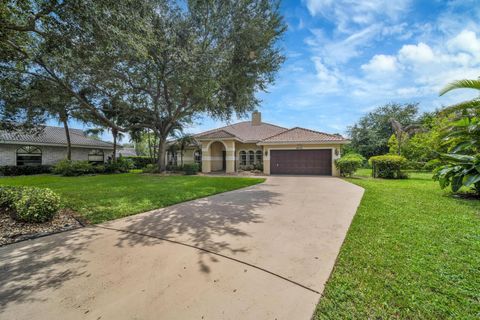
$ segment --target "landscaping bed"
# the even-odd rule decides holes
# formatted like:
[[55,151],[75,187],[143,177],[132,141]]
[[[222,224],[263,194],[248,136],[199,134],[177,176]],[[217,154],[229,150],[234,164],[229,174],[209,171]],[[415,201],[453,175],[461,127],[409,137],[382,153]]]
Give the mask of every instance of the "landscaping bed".
[[11,216],[6,210],[0,210],[0,246],[20,241],[39,237],[50,234],[74,229],[82,227],[82,223],[77,220],[74,214],[71,210],[63,209],[50,221],[42,223],[31,223],[21,222],[14,219]]

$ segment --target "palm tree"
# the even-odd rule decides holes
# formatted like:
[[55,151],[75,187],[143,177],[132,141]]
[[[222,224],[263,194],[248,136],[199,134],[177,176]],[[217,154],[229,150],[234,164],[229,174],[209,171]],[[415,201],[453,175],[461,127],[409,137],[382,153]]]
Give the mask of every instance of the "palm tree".
[[192,135],[186,134],[181,133],[181,134],[177,136],[177,140],[176,142],[180,151],[181,165],[183,168],[183,156],[185,149],[189,146],[193,144],[196,144],[196,141]]
[[460,89],[473,89],[479,91],[479,97],[453,105],[442,110],[445,113],[449,113],[461,111],[466,112],[464,111],[471,110],[480,110],[480,76],[479,79],[469,80],[469,79],[453,81],[442,89],[441,88],[440,95],[441,96],[453,90]]
[[389,120],[394,132],[395,136],[397,140],[398,146],[398,155],[401,155],[401,152],[403,145],[409,137],[418,132],[422,131],[422,126],[417,124],[412,124],[405,126],[404,126],[398,121],[392,118]]
[[113,138],[113,148],[112,161],[116,163],[116,152],[118,143],[122,141],[124,137],[124,134],[115,129],[111,128],[106,128],[108,129],[102,128],[93,128],[85,131],[86,135],[92,135],[97,137],[102,134],[107,130],[111,131]]

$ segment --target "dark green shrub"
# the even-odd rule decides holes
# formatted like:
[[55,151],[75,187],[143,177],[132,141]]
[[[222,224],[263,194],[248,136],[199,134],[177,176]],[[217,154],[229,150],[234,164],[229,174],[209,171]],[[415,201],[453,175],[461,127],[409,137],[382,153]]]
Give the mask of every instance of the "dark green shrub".
[[142,170],[143,173],[154,173],[158,172],[158,166],[153,164],[147,164]]
[[258,163],[254,164],[254,170],[262,171],[263,173],[263,163]]
[[194,164],[184,164],[183,169],[186,175],[194,175],[198,173],[199,171],[199,165],[196,163],[192,163]]
[[7,187],[9,186],[0,188],[0,207],[10,211],[15,219],[20,221],[38,223],[45,222],[51,220],[58,211],[60,207],[60,197],[48,188],[26,187]]
[[130,160],[123,157],[116,158],[116,162],[111,162],[107,163],[104,167],[104,172],[107,173],[125,173],[134,168],[133,162]]
[[407,178],[407,175],[402,171],[407,161],[404,157],[396,155],[383,155],[379,156],[374,156],[369,159],[369,161],[372,166],[372,175],[374,178],[397,179]]
[[339,169],[342,176],[352,176],[358,169],[362,167],[363,163],[365,162],[365,158],[359,154],[354,153],[350,153],[345,155],[340,158],[335,160],[335,164],[338,169]]
[[0,175],[7,176],[32,175],[50,173],[52,172],[52,166],[48,165],[38,165],[36,166],[0,166]]
[[148,164],[154,164],[154,159],[151,158],[146,156],[130,156],[128,157],[121,157],[124,159],[130,160],[133,164],[134,169],[141,169],[145,168]]
[[53,169],[53,173],[65,176],[78,176],[82,175],[95,173],[95,169],[93,165],[87,161],[80,161],[62,160],[55,165]]

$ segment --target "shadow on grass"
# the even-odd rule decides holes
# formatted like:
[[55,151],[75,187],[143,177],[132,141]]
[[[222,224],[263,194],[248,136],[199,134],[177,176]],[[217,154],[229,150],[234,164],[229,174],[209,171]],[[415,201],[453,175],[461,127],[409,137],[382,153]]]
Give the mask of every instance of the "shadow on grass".
[[[248,252],[248,248],[236,245],[238,238],[250,236],[243,230],[242,225],[263,222],[263,217],[257,212],[260,208],[277,204],[279,195],[278,193],[256,188],[248,188],[233,192],[229,192],[172,206],[141,215],[134,216],[101,225],[107,228],[123,231],[118,238],[117,247],[144,245],[145,246],[157,244],[158,238],[199,249],[199,264],[201,272],[210,273],[208,262],[216,262],[215,253],[232,256],[242,252]],[[138,237],[139,233],[145,237]]]
[[76,231],[65,232],[41,238],[31,241],[8,245],[0,248],[0,314],[11,303],[31,303],[35,301],[44,301],[49,298],[34,298],[33,294],[48,289],[61,287],[64,282],[75,277],[86,275],[85,267],[89,262],[79,257],[81,253],[97,234],[96,230],[92,228],[77,230],[83,230],[80,238]]

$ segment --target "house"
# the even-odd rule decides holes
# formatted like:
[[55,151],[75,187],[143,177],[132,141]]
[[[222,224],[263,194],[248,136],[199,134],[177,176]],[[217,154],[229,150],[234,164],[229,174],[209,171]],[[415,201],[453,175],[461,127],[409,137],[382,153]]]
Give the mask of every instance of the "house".
[[[0,130],[0,166],[52,165],[61,160],[65,159],[67,154],[67,141],[64,128],[58,127],[46,126],[42,132],[38,134],[29,134],[20,132],[4,131]],[[95,163],[102,163],[112,156],[113,148],[112,143],[102,141],[91,138],[85,135],[83,131],[78,129],[70,129],[71,148],[71,156],[72,160],[86,160]]]
[[[251,120],[237,123],[194,135],[198,147],[192,146],[185,151],[183,157],[184,163],[200,163],[203,173],[220,172],[232,173],[245,169],[257,168],[267,174],[293,174],[326,175],[338,176],[339,172],[334,165],[334,160],[340,156],[341,145],[350,142],[338,134],[329,134],[299,127],[289,129],[261,121],[261,113],[256,111],[252,115]],[[177,151],[177,154],[167,154],[167,163],[172,164],[177,164],[180,157]]]
[[116,157],[132,157],[137,156],[137,152],[136,152],[135,148],[129,147],[119,147],[119,148],[116,152]]

